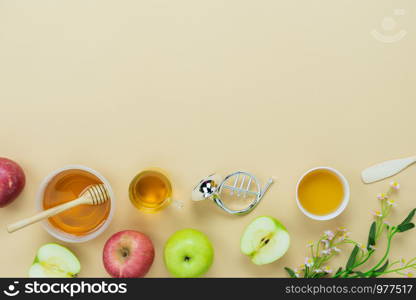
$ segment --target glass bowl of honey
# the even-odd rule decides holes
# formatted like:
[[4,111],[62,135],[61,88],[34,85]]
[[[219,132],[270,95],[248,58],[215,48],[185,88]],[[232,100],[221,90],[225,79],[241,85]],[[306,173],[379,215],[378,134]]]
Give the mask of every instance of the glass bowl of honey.
[[36,198],[36,207],[39,212],[50,208],[73,200],[79,197],[83,191],[92,185],[97,184],[104,184],[110,196],[110,200],[100,205],[79,205],[53,216],[42,222],[43,227],[49,234],[62,241],[72,243],[86,242],[98,236],[107,228],[111,221],[113,216],[115,206],[114,193],[107,179],[93,169],[79,165],[70,165],[54,171],[45,178],[42,182]]

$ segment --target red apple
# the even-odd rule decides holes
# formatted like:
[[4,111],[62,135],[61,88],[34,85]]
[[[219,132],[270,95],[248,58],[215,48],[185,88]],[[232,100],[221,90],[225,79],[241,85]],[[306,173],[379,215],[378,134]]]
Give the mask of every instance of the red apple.
[[149,237],[142,233],[132,230],[125,230],[112,235],[107,241],[103,250],[103,260],[104,266],[109,275],[116,278],[133,278],[144,277],[149,270],[153,262],[155,253],[153,244]]
[[20,194],[23,189],[25,185],[25,176],[23,171],[21,167],[15,162],[9,159],[0,157],[0,207],[4,207],[13,201]]

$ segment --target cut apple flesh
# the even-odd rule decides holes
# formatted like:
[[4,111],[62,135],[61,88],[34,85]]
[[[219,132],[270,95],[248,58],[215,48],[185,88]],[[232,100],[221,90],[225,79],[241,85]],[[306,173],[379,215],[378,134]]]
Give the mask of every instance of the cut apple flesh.
[[251,257],[252,262],[258,265],[268,264],[278,259],[286,253],[290,243],[290,237],[285,227],[277,220],[271,217],[259,217],[249,224],[243,234],[241,241],[241,252]]
[[64,247],[57,244],[46,244],[39,249],[36,257],[34,262],[29,271],[29,277],[72,277],[76,276],[79,272],[81,268],[80,263],[76,256],[68,249]]
[[29,277],[34,278],[59,278],[74,277],[69,274],[62,271],[50,265],[43,265],[39,263],[34,263],[31,267],[29,271]]

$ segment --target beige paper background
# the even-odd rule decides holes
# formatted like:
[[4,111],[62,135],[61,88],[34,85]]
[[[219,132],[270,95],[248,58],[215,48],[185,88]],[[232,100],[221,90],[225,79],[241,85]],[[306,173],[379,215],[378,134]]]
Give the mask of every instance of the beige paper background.
[[[379,161],[413,155],[416,151],[415,124],[416,99],[415,80],[415,1],[404,1],[271,1],[218,1],[105,1],[101,0],[45,1],[0,1],[0,156],[10,157],[22,164],[27,176],[27,186],[18,200],[0,211],[1,227],[34,212],[34,196],[42,179],[53,170],[68,164],[82,164],[98,170],[112,183],[117,199],[117,211],[108,231],[89,243],[68,245],[79,257],[82,263],[81,276],[107,276],[101,261],[102,248],[107,238],[119,230],[133,229],[145,232],[153,239],[156,249],[156,257],[148,277],[169,276],[163,264],[163,246],[168,237],[177,230],[188,227],[199,229],[209,236],[215,248],[215,262],[206,277],[252,277],[286,276],[283,266],[296,266],[303,263],[307,241],[317,238],[323,230],[343,225],[348,227],[356,239],[365,241],[371,220],[370,209],[379,207],[375,195],[387,188],[388,181],[365,186],[360,180],[360,170]],[[211,203],[191,203],[190,188],[203,177],[214,171],[224,174],[241,169],[251,171],[264,181],[270,176],[277,176],[277,182],[256,209],[250,215],[239,217],[226,215]],[[302,215],[295,203],[295,185],[302,172],[321,164],[335,167],[348,177],[351,187],[351,201],[343,215],[331,221],[321,222],[311,220]],[[269,266],[255,266],[239,252],[239,239],[244,228],[253,218],[265,214],[273,215],[286,225],[292,237],[291,248],[283,258]],[[156,215],[149,215],[136,211],[129,202],[127,190],[129,182],[136,173],[149,166],[159,166],[171,174],[176,198],[185,202],[184,210],[170,208]],[[55,241],[38,224],[11,235],[0,229],[0,276],[25,276],[39,245]],[[392,217],[392,222],[398,222],[415,206],[416,170],[415,166],[396,176],[403,187],[396,199],[399,204]],[[392,33],[405,29],[408,35],[399,42],[388,44],[375,40],[369,32],[375,28],[383,33],[380,23],[387,16],[393,16],[398,26]],[[392,249],[392,258],[415,256],[416,230],[396,237]],[[396,8],[405,8],[405,16],[394,16]]]

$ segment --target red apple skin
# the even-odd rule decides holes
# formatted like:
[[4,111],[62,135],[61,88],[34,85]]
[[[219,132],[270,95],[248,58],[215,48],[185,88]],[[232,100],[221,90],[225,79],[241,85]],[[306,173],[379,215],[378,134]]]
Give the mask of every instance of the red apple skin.
[[144,277],[148,272],[153,262],[155,253],[153,244],[149,237],[140,232],[132,230],[124,230],[113,235],[109,238],[104,246],[103,253],[103,260],[104,266],[109,275],[115,278],[135,278]]
[[21,167],[15,162],[9,159],[0,157],[0,207],[3,207],[9,204],[15,200],[24,188],[26,180],[25,179],[25,175]]

